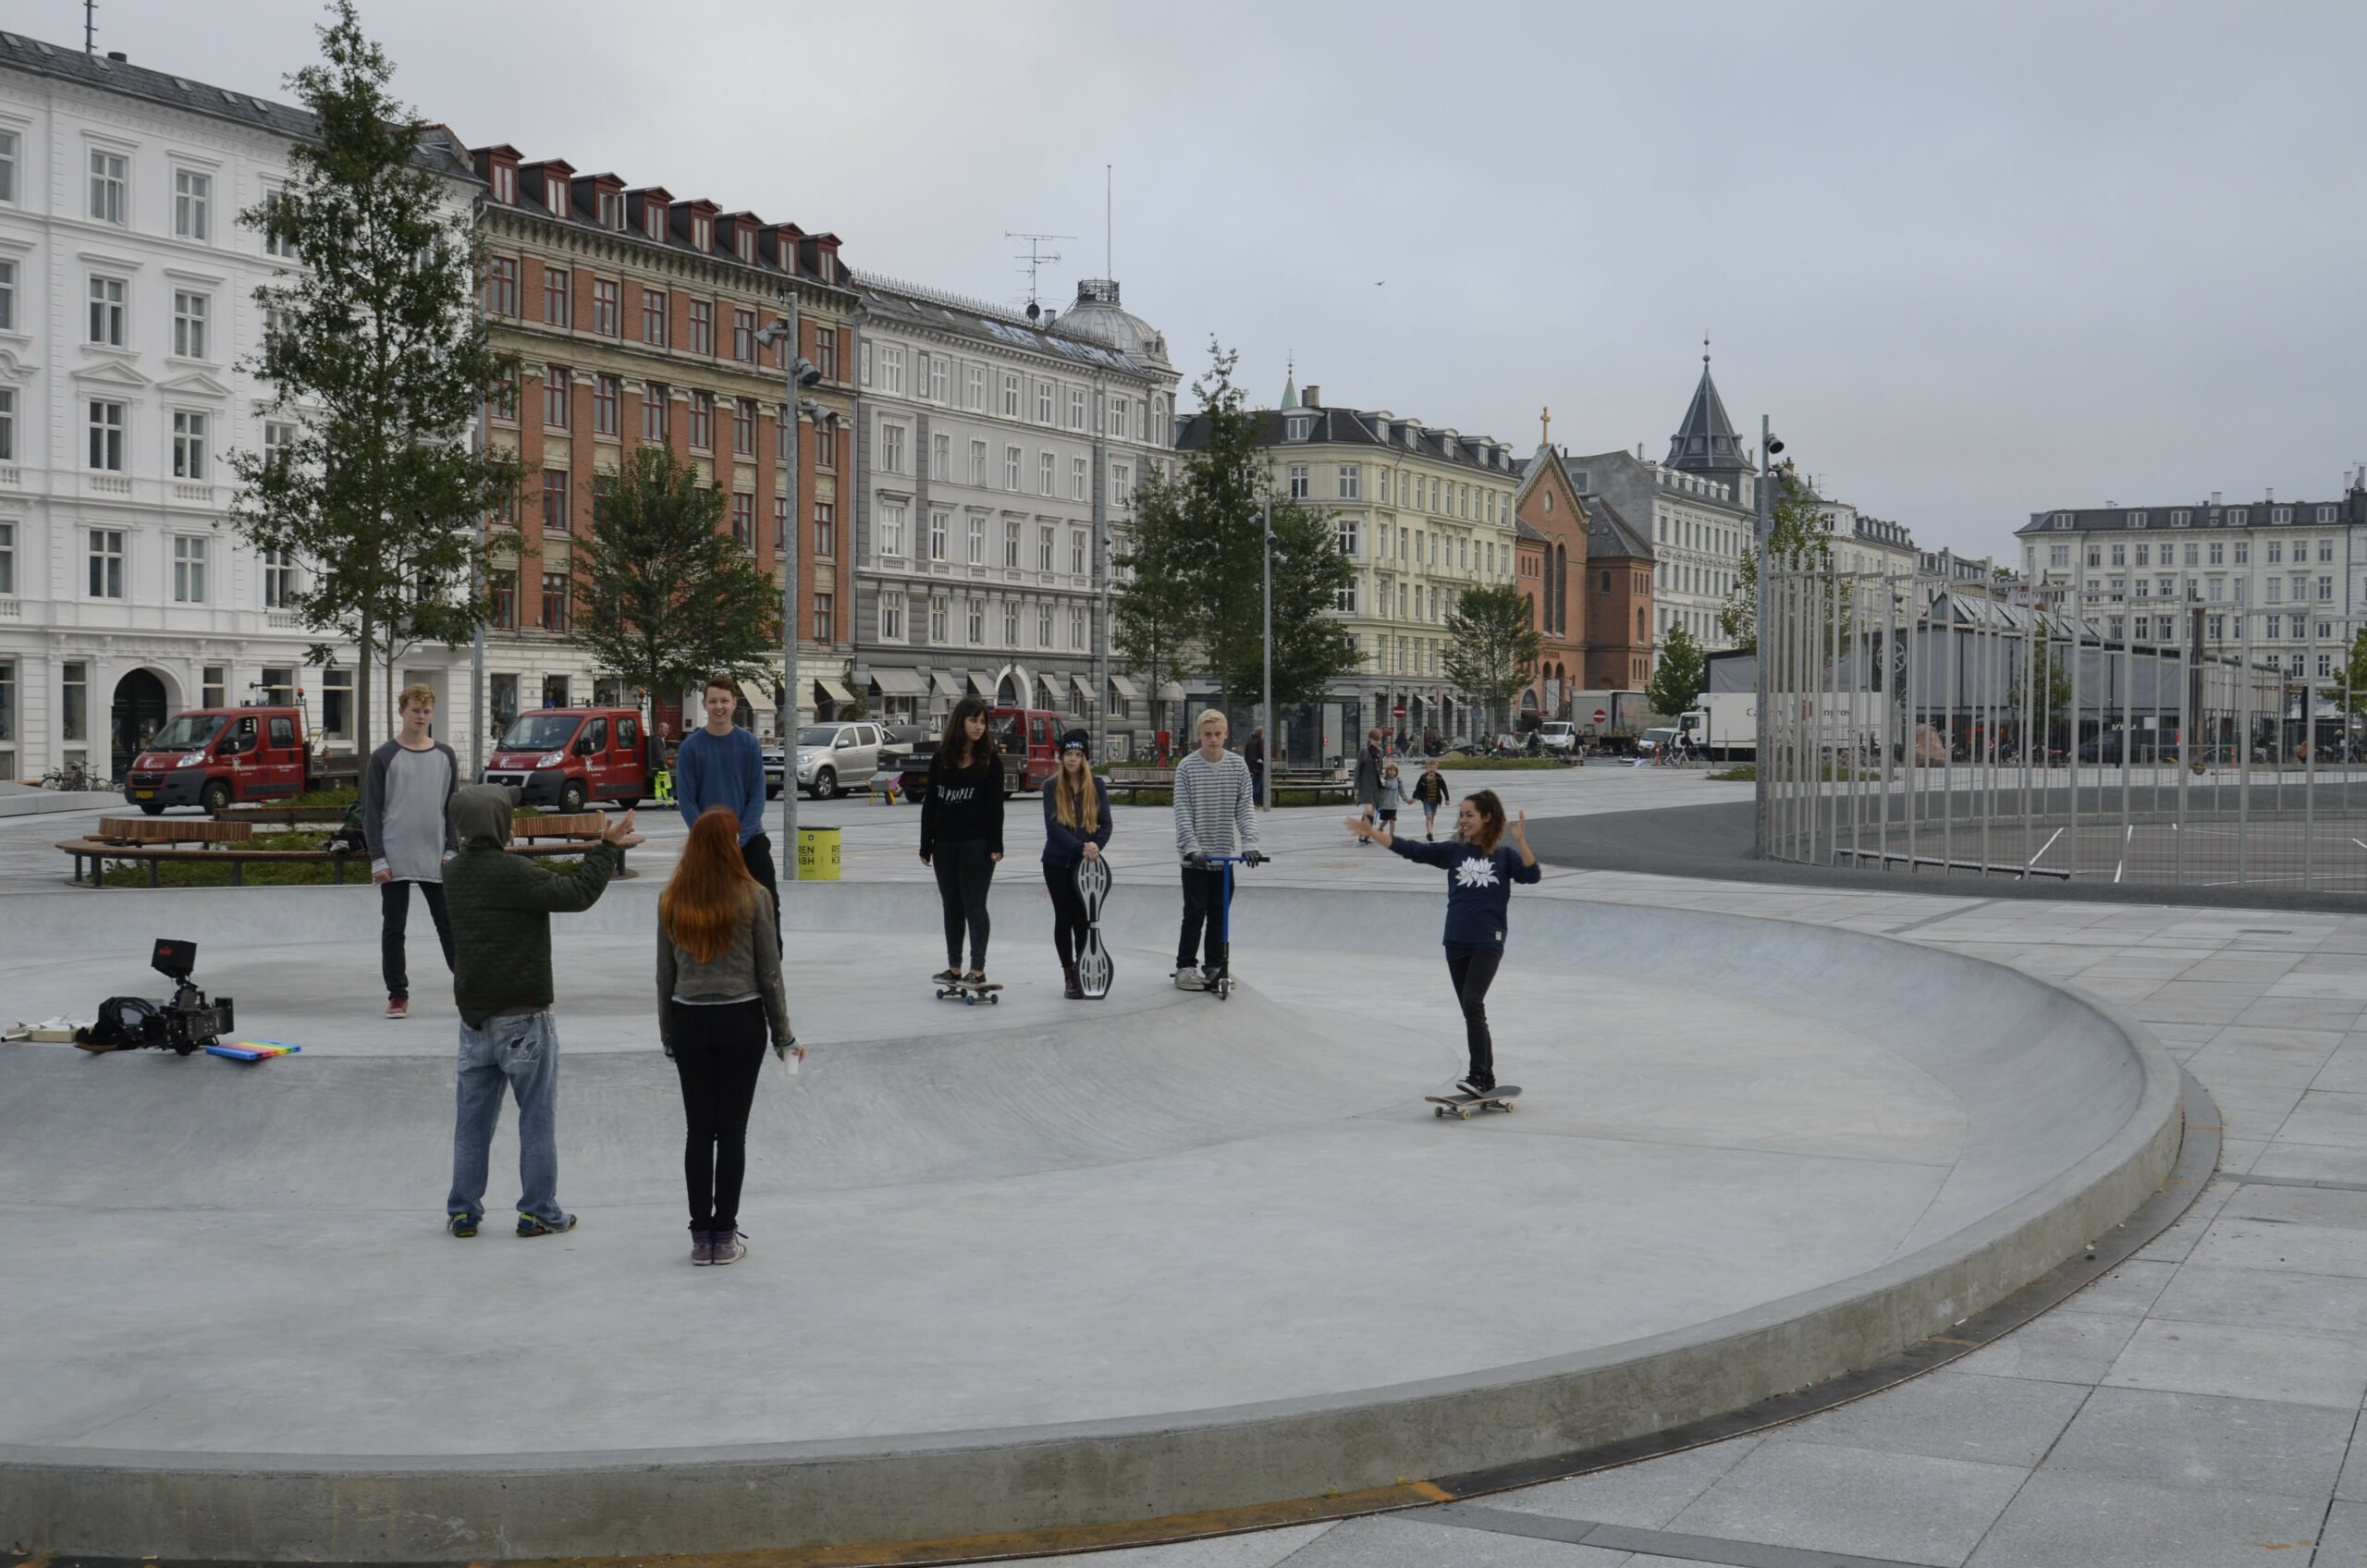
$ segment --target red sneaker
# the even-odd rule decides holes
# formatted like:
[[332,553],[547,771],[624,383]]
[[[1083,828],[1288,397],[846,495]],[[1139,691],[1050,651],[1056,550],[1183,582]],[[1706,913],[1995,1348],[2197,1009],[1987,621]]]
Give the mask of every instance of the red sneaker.
[[389,1019],[405,1019],[408,1015],[408,1001],[406,998],[389,996],[385,1016]]

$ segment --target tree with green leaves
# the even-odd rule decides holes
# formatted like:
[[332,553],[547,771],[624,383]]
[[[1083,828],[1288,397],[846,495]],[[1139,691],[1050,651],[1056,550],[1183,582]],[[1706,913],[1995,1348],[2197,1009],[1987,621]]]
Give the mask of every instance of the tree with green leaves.
[[[1818,500],[1789,458],[1776,470],[1777,494],[1772,504],[1769,557],[1778,571],[1832,570],[1833,557],[1830,538]],[[1758,551],[1747,541],[1733,590],[1717,615],[1721,633],[1737,648],[1756,653],[1759,573]]]
[[572,560],[582,609],[570,640],[653,701],[668,699],[719,673],[739,680],[779,679],[782,597],[775,581],[723,526],[727,500],[720,491],[701,485],[697,470],[657,445],[634,448],[595,491],[589,529],[576,539]]
[[[274,410],[292,416],[293,439],[262,452],[235,451],[228,459],[241,484],[231,521],[253,548],[286,553],[306,569],[288,605],[314,631],[334,633],[357,651],[358,735],[372,735],[372,668],[384,667],[391,690],[397,660],[419,643],[466,643],[491,613],[490,596],[475,590],[497,537],[480,537],[480,522],[517,491],[517,466],[509,456],[476,449],[472,431],[504,370],[473,302],[482,259],[479,240],[432,138],[440,134],[390,95],[391,62],[362,31],[351,0],[334,0],[320,33],[323,59],[293,76],[290,86],[313,118],[313,134],[292,142],[289,183],[239,218],[265,234],[294,264],[257,293],[266,331],[248,367],[275,389]],[[317,664],[337,656],[325,643],[309,652]]]
[[1708,682],[1704,652],[1681,624],[1673,624],[1662,642],[1660,660],[1644,692],[1652,712],[1672,718],[1690,709]]
[[1148,684],[1154,726],[1163,686],[1186,668],[1192,657],[1194,625],[1183,557],[1191,534],[1183,516],[1184,492],[1174,481],[1152,475],[1134,489],[1134,519],[1113,555],[1115,570],[1110,598],[1110,651],[1119,667],[1144,674]]
[[1508,728],[1509,704],[1543,656],[1543,639],[1534,627],[1532,603],[1516,586],[1506,584],[1468,589],[1457,595],[1445,619],[1446,640],[1441,666],[1450,684],[1481,705],[1484,715],[1498,730]]
[[2016,668],[2005,703],[2035,743],[2051,746],[2054,727],[2067,718],[2072,692],[2067,657],[2054,650],[2048,623],[2042,619],[2037,624],[2029,647],[2033,668]]

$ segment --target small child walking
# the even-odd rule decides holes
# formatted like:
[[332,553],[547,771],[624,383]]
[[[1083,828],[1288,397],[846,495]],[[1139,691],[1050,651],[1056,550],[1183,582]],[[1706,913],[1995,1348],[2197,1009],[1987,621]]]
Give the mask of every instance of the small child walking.
[[1395,823],[1401,807],[1409,796],[1401,778],[1399,765],[1392,761],[1384,765],[1378,804],[1378,816],[1380,828],[1393,834]]
[[1426,761],[1425,771],[1413,789],[1413,797],[1423,808],[1426,841],[1434,840],[1435,817],[1448,795],[1446,783],[1434,760]]
[[1512,883],[1536,884],[1542,878],[1536,857],[1526,842],[1526,812],[1508,826],[1504,808],[1495,791],[1483,790],[1466,797],[1459,805],[1456,837],[1447,844],[1415,844],[1399,839],[1359,815],[1348,818],[1349,830],[1363,839],[1374,839],[1404,858],[1446,870],[1450,874],[1443,945],[1453,984],[1466,1026],[1468,1069],[1454,1085],[1459,1093],[1482,1096],[1497,1087],[1485,998],[1502,958]]

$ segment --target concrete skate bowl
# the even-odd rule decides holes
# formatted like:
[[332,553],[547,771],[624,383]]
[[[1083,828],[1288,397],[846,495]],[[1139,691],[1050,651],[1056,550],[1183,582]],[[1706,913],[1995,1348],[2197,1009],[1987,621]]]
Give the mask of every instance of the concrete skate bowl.
[[0,1046],[0,1547],[56,1555],[407,1562],[774,1550],[795,1562],[947,1561],[1415,1503],[1433,1478],[1595,1452],[1875,1364],[1999,1300],[2113,1228],[2163,1182],[2180,1143],[2176,1067],[2133,1027],[2067,992],[1980,961],[1822,926],[1521,895],[1492,1006],[1502,1075],[1527,1089],[1516,1113],[1438,1121],[1421,1099],[1462,1058],[1429,880],[1402,894],[1245,886],[1235,911],[1243,989],[1228,1002],[1170,988],[1171,886],[1123,873],[1112,917],[1120,986],[1105,1004],[1061,1000],[1041,888],[1012,880],[996,895],[998,1008],[934,1000],[937,902],[926,887],[806,886],[790,894],[791,1010],[814,1054],[793,1081],[767,1061],[751,1128],[743,1264],[693,1269],[681,1229],[679,1097],[652,1036],[652,888],[615,888],[591,914],[559,921],[561,1196],[583,1227],[527,1243],[506,1235],[516,1145],[497,1141],[486,1234],[462,1243],[440,1231],[450,1139],[451,1024],[423,982],[408,1023],[376,1019],[375,899],[328,888],[258,900],[196,890],[129,901],[25,897],[25,943],[0,956],[0,1013],[40,1018],[138,985],[149,935],[200,934],[200,978],[237,996],[247,1031],[301,1040],[305,1054],[247,1069],[210,1058]]

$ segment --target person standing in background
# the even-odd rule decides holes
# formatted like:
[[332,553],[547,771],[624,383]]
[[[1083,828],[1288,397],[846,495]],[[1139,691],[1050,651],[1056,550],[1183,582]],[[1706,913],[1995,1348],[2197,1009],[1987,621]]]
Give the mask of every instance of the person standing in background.
[[397,700],[401,724],[398,735],[374,751],[364,771],[361,790],[364,839],[382,900],[382,974],[387,993],[386,1018],[407,1018],[409,996],[406,943],[410,888],[417,884],[435,929],[448,972],[454,965],[453,937],[442,884],[444,864],[459,848],[447,815],[448,802],[458,787],[457,754],[429,733],[436,701],[432,687],[418,682],[405,687]]
[[1254,803],[1262,809],[1270,807],[1271,802],[1268,796],[1265,784],[1266,767],[1266,744],[1262,727],[1254,729],[1241,751],[1250,771]]
[[[1003,771],[1000,751],[987,734],[989,715],[986,702],[974,694],[961,699],[952,709],[930,764],[928,787],[921,812],[919,858],[933,869],[940,895],[948,964],[933,978],[939,985],[986,985],[985,962],[991,930],[987,903],[995,867],[1003,856]],[[962,944],[966,931],[971,965],[962,972]]]
[[[673,799],[687,827],[693,827],[707,808],[720,805],[734,813],[742,861],[771,902],[777,953],[780,950],[779,900],[773,848],[764,827],[767,798],[761,746],[753,731],[736,727],[734,718],[740,701],[737,690],[730,680],[717,675],[707,681],[702,696],[707,723],[684,737],[675,756]],[[785,752],[785,788],[795,788],[794,723],[791,723],[791,744]]]

